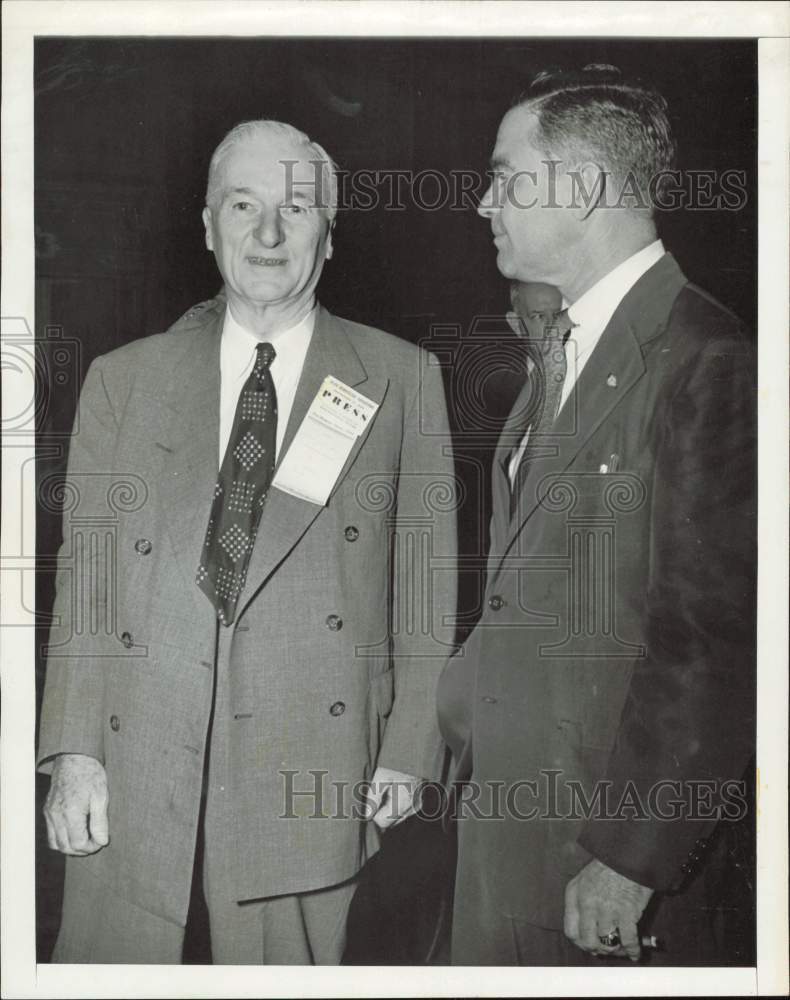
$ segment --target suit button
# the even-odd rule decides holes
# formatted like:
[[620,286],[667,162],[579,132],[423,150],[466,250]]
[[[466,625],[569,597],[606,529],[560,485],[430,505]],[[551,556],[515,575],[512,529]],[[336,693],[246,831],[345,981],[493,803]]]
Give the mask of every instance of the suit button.
[[490,704],[496,704],[498,700],[494,697],[490,696],[483,696],[481,700],[485,703]]
[[121,641],[125,648],[130,648],[134,645],[134,641],[132,635],[128,631],[124,631],[121,636]]
[[345,528],[344,534],[346,541],[353,542],[357,540],[359,536],[359,531],[356,526],[350,525]]
[[114,732],[118,732],[120,728],[120,720],[117,715],[113,714],[110,718],[110,727]]
[[152,550],[152,544],[150,540],[142,538],[135,541],[135,551],[141,555],[148,555]]
[[506,602],[500,595],[493,595],[488,602],[490,608],[494,611],[498,611],[505,606]]
[[342,619],[337,614],[330,614],[326,620],[326,625],[329,630],[334,631],[339,631],[343,625]]
[[339,701],[332,704],[329,711],[331,715],[336,717],[342,715],[345,711],[346,706],[344,702]]

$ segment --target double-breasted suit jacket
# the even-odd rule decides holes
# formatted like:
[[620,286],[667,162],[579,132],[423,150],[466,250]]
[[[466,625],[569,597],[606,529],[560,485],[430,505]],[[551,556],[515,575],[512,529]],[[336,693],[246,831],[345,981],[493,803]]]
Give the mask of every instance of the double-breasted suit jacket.
[[[570,394],[541,457],[531,462],[514,519],[509,521],[506,465],[514,434],[504,434],[494,463],[492,537],[483,614],[461,654],[450,660],[438,685],[442,728],[454,752],[456,774],[482,787],[476,815],[493,809],[501,819],[460,818],[459,878],[477,866],[504,914],[547,928],[562,928],[565,884],[593,856],[646,887],[677,890],[703,857],[707,837],[721,814],[737,815],[743,800],[734,786],[748,761],[754,738],[755,480],[755,377],[751,350],[734,317],[685,279],[671,255],[666,255],[637,282],[619,305]],[[694,782],[714,783],[703,808],[693,806]]]
[[[279,459],[284,455],[324,378],[331,374],[378,404],[378,410],[356,442],[325,507],[270,489],[231,636],[223,635],[231,701],[227,819],[233,848],[233,891],[239,900],[299,892],[338,883],[354,875],[376,846],[375,829],[352,812],[354,784],[370,778],[377,764],[418,776],[436,777],[443,749],[435,720],[435,686],[452,638],[455,586],[451,565],[455,548],[454,482],[441,377],[426,353],[388,334],[334,317],[320,308]],[[38,757],[43,766],[57,753],[84,753],[102,760],[108,774],[110,844],[93,856],[68,859],[67,891],[81,869],[133,905],[183,925],[187,911],[212,696],[216,625],[213,607],[194,582],[218,470],[220,336],[226,301],[219,297],[189,312],[165,334],[139,340],[94,361],[84,383],[68,468],[69,523],[83,525],[78,537],[67,533],[61,552],[55,613],[59,622],[51,637]],[[108,504],[115,513],[108,531],[90,529],[107,523]],[[288,798],[288,790],[319,793]],[[81,601],[91,610],[82,624]]]

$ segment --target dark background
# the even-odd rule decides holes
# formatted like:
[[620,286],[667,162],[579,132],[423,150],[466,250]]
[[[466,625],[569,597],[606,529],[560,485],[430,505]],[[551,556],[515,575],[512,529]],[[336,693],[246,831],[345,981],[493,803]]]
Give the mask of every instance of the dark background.
[[[668,100],[684,170],[744,170],[748,199],[738,211],[678,211],[659,214],[660,234],[687,274],[756,329],[756,43],[739,40],[528,40],[517,38],[475,40],[38,38],[35,47],[36,332],[40,342],[38,482],[65,467],[65,444],[82,378],[92,358],[140,336],[164,330],[191,305],[213,295],[221,284],[212,257],[204,247],[201,215],[210,153],[228,129],[241,120],[265,117],[291,122],[323,145],[344,170],[474,170],[484,175],[500,117],[537,71],[548,66],[577,67],[590,62],[609,63],[655,84]],[[406,197],[404,210],[340,211],[333,257],[322,277],[320,299],[332,311],[419,342],[444,327],[453,358],[472,358],[483,333],[492,343],[513,344],[501,317],[507,306],[507,285],[498,273],[488,225],[469,208],[426,211]],[[452,845],[428,824],[408,825],[389,840],[359,897],[360,907],[378,901],[389,870],[396,873],[398,893],[390,893],[382,923],[357,915],[351,924],[350,961],[420,961],[431,935],[433,904],[446,888]],[[507,369],[486,382],[480,402],[490,421],[470,412],[453,374],[459,364],[446,371],[459,474],[467,489],[460,519],[462,553],[481,555],[488,518],[486,475],[498,421],[506,412],[518,383]],[[752,819],[737,831],[726,928],[734,962],[753,962]],[[39,960],[47,962],[58,924],[62,859],[46,849],[39,830]],[[58,512],[41,508],[38,521],[40,643],[44,641],[52,596],[51,560],[61,539]],[[461,575],[461,638],[476,616],[478,576]],[[424,924],[413,920],[415,908],[426,912]],[[39,805],[48,780],[39,777]]]

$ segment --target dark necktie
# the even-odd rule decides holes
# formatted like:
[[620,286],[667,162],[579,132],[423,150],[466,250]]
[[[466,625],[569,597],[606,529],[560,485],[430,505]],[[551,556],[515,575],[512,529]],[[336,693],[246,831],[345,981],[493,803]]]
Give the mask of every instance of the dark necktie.
[[[529,432],[528,441],[515,473],[510,498],[510,517],[514,516],[518,497],[532,462],[539,453],[545,435],[549,433],[559,410],[563,388],[567,373],[567,363],[565,345],[571,329],[576,325],[570,320],[567,310],[562,310],[551,325],[546,324],[542,341],[533,344],[530,354],[533,363],[529,378],[531,391],[530,405],[524,409],[528,412],[529,421],[524,428],[524,433]],[[516,451],[520,446],[520,442],[516,446]]]
[[233,622],[238,601],[244,585],[263,505],[272,479],[275,462],[277,415],[277,401],[270,366],[275,357],[275,350],[269,342],[257,345],[254,368],[241,390],[231,433],[219,473],[196,581],[198,585],[214,604],[219,621],[226,626]]

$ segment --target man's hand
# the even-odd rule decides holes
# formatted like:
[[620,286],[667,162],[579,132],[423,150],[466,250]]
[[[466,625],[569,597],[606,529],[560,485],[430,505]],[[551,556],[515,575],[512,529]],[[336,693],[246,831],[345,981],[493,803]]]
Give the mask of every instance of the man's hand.
[[49,847],[68,855],[83,856],[97,852],[109,843],[108,820],[108,789],[105,769],[98,760],[90,756],[79,754],[62,754],[55,759],[49,792],[43,810],[47,826]]
[[[566,885],[565,902],[564,933],[575,945],[593,954],[628,958],[637,962],[641,953],[640,940],[637,924],[653,893],[652,889],[643,886],[619,874],[598,860],[593,859]],[[617,929],[621,943],[615,947],[603,945],[599,940]]]
[[405,773],[378,766],[371,780],[367,795],[366,818],[371,819],[382,830],[398,824],[418,809],[417,793],[422,783],[421,779]]

